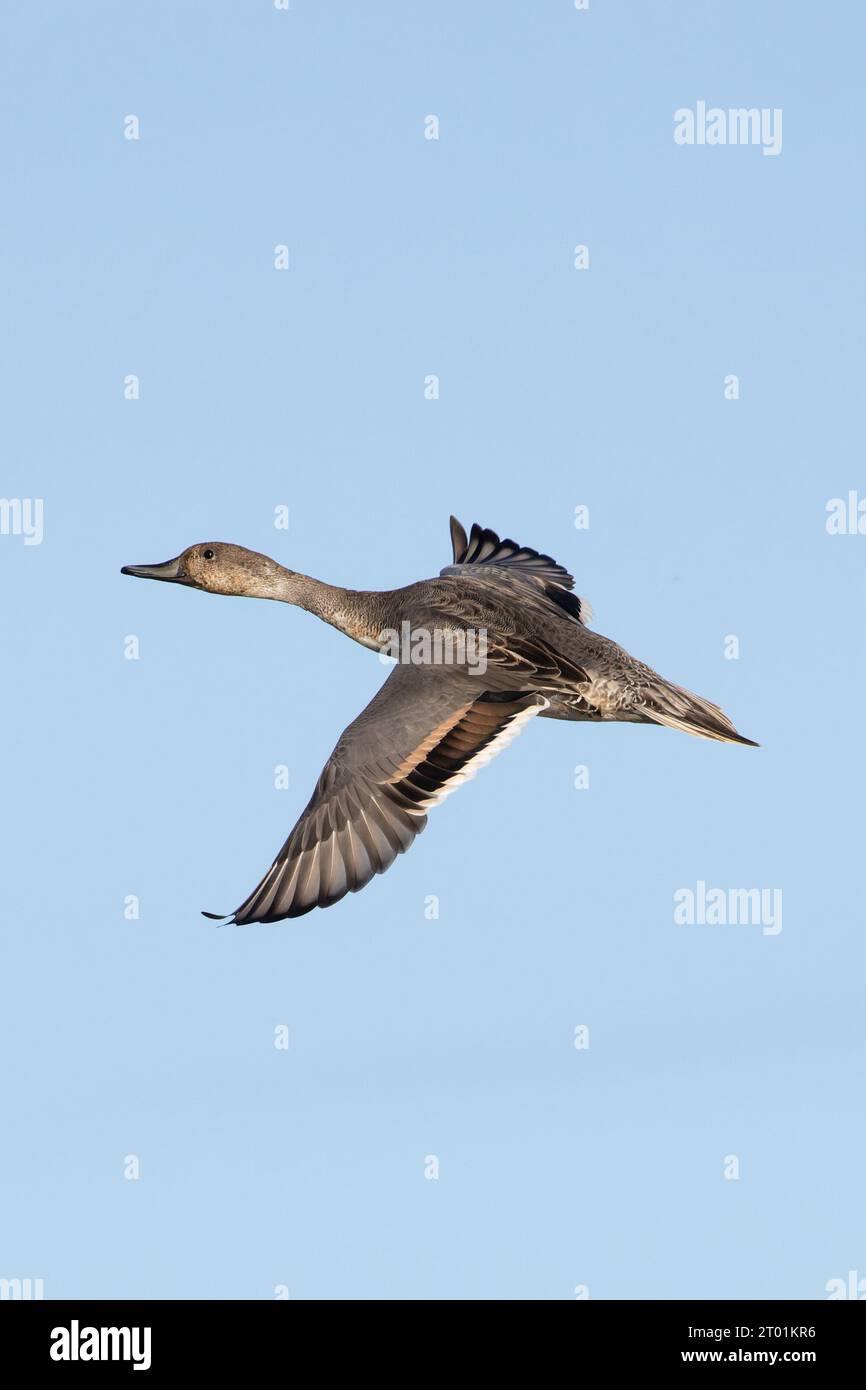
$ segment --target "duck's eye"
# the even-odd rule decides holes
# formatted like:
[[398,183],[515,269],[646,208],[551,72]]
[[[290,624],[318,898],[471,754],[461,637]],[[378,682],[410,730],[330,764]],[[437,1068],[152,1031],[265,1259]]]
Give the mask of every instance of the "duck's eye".
[[204,549],[203,556],[206,560],[210,560],[214,558],[215,553],[212,548]]

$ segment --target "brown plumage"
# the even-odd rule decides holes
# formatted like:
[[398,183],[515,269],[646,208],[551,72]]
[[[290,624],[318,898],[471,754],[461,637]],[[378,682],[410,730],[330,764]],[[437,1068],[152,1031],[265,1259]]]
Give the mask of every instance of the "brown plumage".
[[573,593],[573,577],[551,557],[473,525],[470,536],[451,518],[453,561],[435,578],[386,592],[349,591],[289,571],[270,558],[223,542],[199,543],[163,565],[124,567],[123,573],[182,584],[211,592],[269,598],[302,606],[369,648],[380,650],[399,634],[398,662],[373,700],[341,736],[323,770],[310,801],[264,878],[229,919],[237,923],[276,921],[334,903],[385,870],[425,827],[427,811],[492,757],[534,716],[571,720],[655,723],[719,741],[756,745],[739,734],[719,707],[674,685],[586,626],[592,610]]

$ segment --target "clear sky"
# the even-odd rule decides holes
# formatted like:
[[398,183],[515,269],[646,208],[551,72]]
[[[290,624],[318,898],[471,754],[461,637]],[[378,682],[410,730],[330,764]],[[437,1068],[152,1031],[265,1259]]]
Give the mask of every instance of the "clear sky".
[[[2,495],[44,501],[42,544],[1,534],[4,808],[0,982],[0,1277],[43,1278],[46,1296],[293,1298],[572,1298],[823,1297],[828,1280],[866,1273],[864,1204],[863,534],[828,535],[827,501],[866,493],[862,432],[864,280],[863,10],[849,3],[503,3],[236,2],[7,5],[0,57],[4,173]],[[449,512],[554,554],[597,610],[594,625],[671,679],[719,703],[760,750],[700,741],[667,729],[534,722],[508,751],[436,811],[412,851],[362,893],[295,923],[215,930],[199,910],[230,911],[255,885],[301,810],[336,739],[384,678],[377,658],[299,611],[121,578],[120,565],[165,560],[200,539],[233,540],[336,584],[389,588],[436,573],[450,559]],[[783,111],[782,147],[676,145],[673,112],[698,104]],[[783,928],[674,922],[674,894],[698,886],[780,890]]]

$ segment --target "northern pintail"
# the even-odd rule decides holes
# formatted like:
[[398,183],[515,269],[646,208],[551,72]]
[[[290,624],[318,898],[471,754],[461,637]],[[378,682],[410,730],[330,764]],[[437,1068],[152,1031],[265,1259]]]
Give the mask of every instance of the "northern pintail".
[[367,647],[397,658],[394,668],[365,710],[346,728],[321,773],[312,798],[263,879],[235,912],[223,919],[235,923],[272,922],[331,905],[387,869],[425,827],[427,812],[506,745],[532,717],[664,725],[710,739],[753,746],[717,706],[671,683],[587,626],[592,610],[573,592],[574,578],[551,557],[473,524],[470,535],[451,517],[453,561],[436,577],[384,592],[346,590],[290,570],[265,555],[225,542],[201,542],[164,564],[123,567],[122,573],[192,587],[213,593],[266,598],[301,606]]

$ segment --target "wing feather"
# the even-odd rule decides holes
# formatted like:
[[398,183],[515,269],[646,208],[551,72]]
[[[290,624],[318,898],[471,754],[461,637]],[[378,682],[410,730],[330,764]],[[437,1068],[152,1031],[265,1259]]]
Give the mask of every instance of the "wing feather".
[[471,676],[438,668],[398,665],[365,711],[344,732],[320,776],[313,797],[263,879],[229,919],[237,923],[268,922],[300,916],[317,906],[326,907],[365,886],[374,876],[385,871],[426,826],[426,812],[494,755],[525,722],[548,705],[544,696],[523,691],[507,692],[488,698]]

